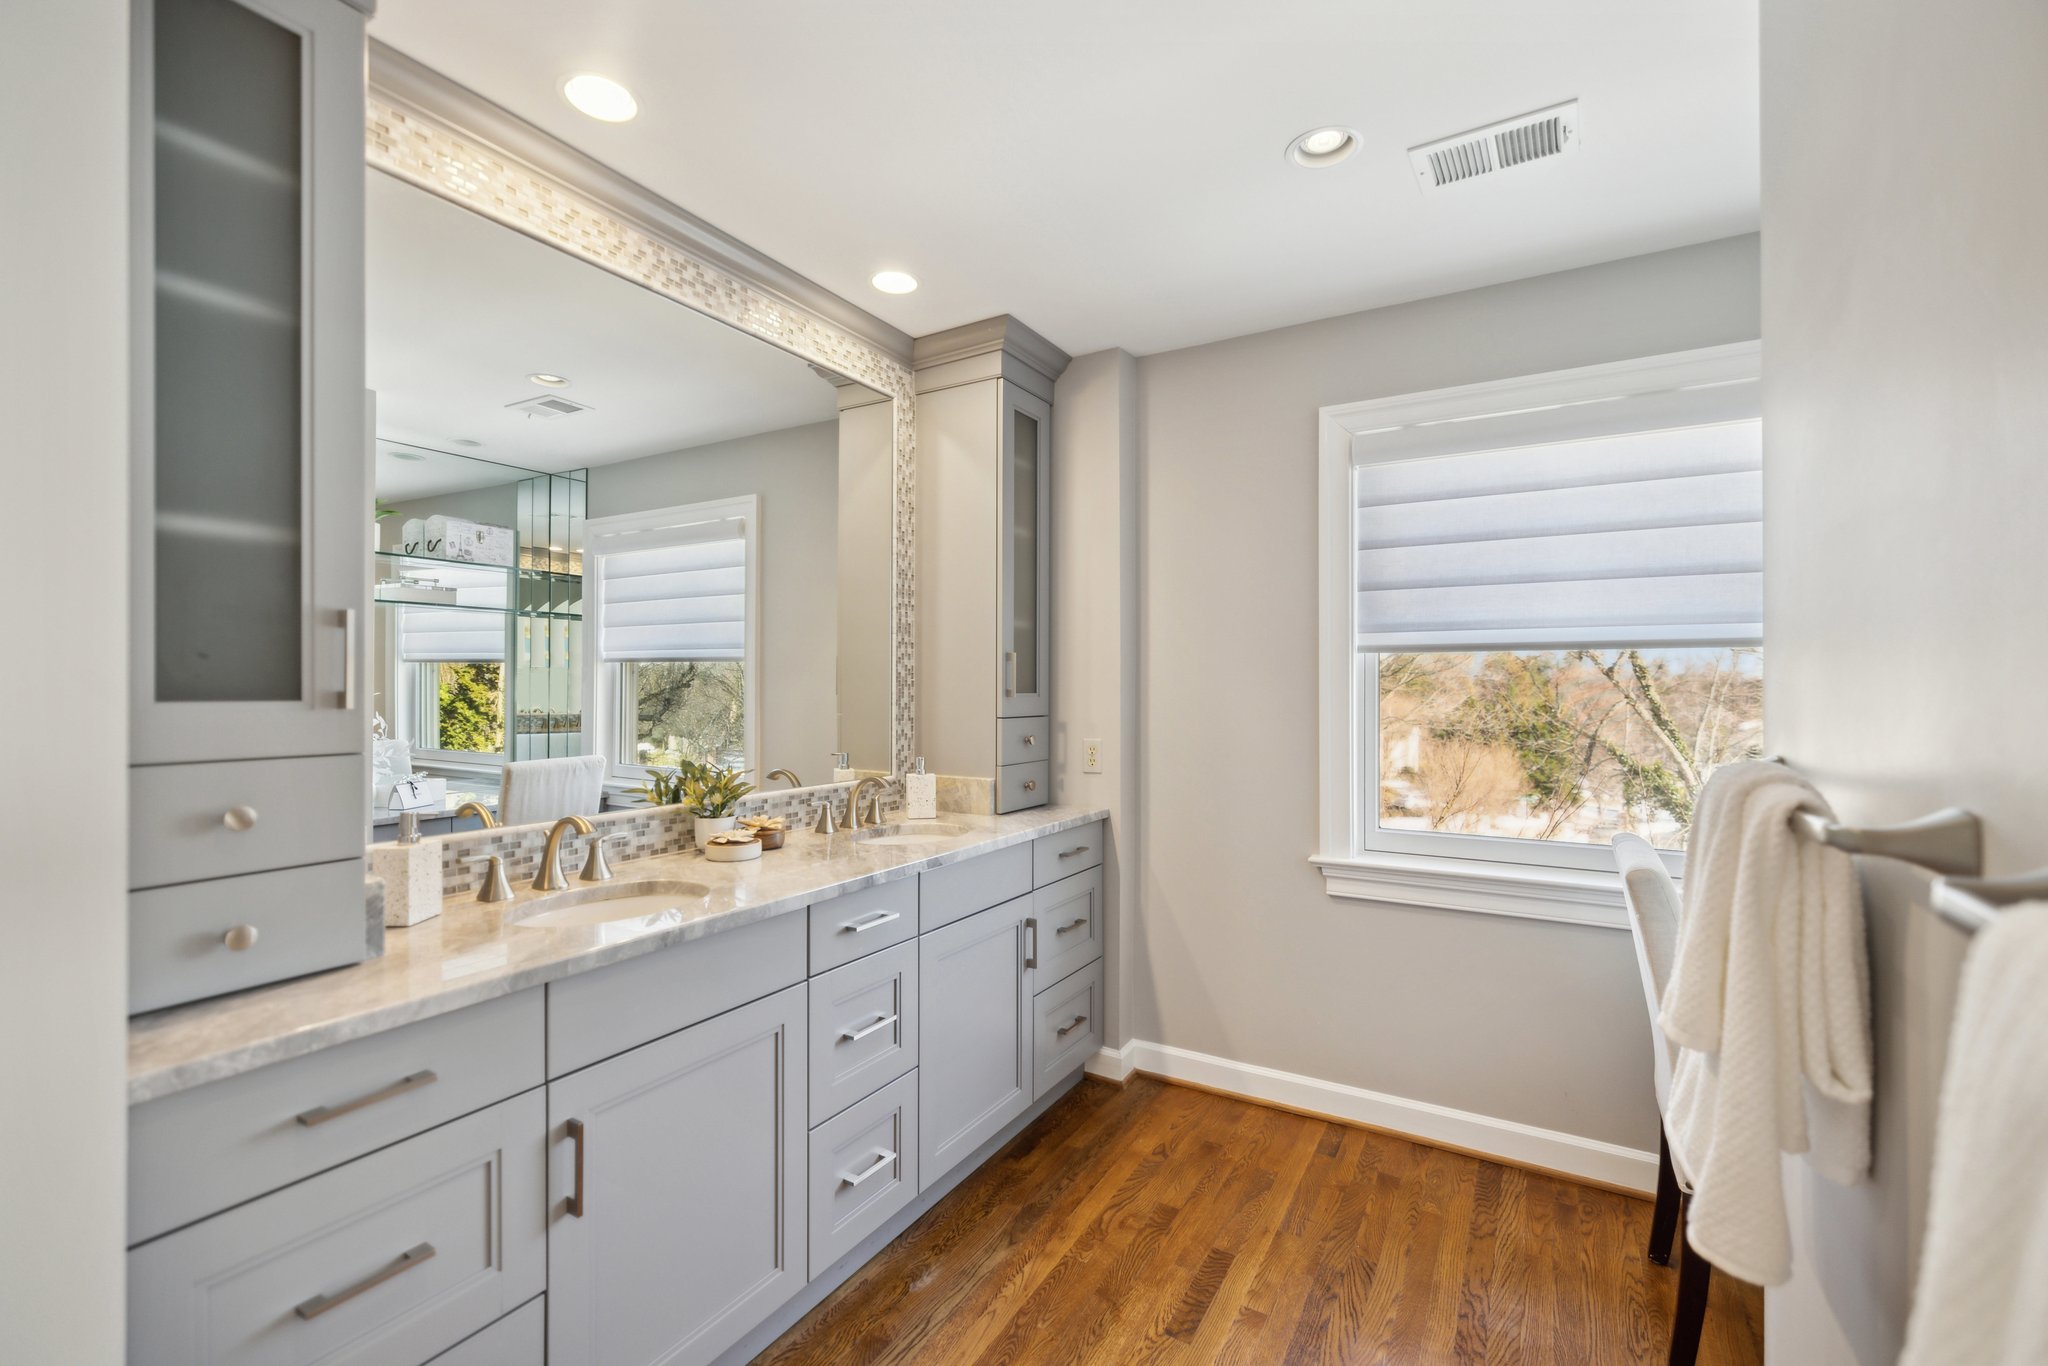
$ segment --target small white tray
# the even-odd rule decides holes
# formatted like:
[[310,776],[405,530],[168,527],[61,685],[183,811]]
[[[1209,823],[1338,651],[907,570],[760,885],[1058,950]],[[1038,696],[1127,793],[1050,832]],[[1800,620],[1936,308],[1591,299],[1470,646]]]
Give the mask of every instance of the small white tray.
[[740,844],[727,844],[707,843],[703,850],[704,855],[709,862],[734,863],[760,859],[763,849],[759,840],[751,840]]

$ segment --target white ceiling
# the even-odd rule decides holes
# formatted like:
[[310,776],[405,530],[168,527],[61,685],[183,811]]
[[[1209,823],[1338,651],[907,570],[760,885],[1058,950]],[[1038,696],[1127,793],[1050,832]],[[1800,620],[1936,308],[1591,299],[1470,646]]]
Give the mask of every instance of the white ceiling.
[[[1116,344],[1144,353],[1753,230],[1759,222],[1757,0],[1545,0],[1044,0],[1028,5],[932,0],[800,5],[680,0],[382,0],[371,32],[916,336],[1009,311],[1076,355]],[[1406,147],[1577,96],[1582,102],[1583,154],[1425,196],[1411,180]],[[611,75],[635,91],[642,113],[628,125],[601,125],[566,106],[558,84],[580,69]],[[1363,149],[1338,167],[1309,171],[1282,159],[1294,135],[1331,122],[1361,130]],[[873,291],[867,279],[885,266],[911,270],[923,288],[899,299]]]
[[[835,418],[834,388],[799,358],[422,190],[373,171],[368,176],[368,380],[377,397],[378,437],[545,471],[575,469]],[[541,394],[557,394],[590,406],[590,412],[533,420],[505,406]],[[535,371],[568,377],[567,388],[544,388],[527,381]]]

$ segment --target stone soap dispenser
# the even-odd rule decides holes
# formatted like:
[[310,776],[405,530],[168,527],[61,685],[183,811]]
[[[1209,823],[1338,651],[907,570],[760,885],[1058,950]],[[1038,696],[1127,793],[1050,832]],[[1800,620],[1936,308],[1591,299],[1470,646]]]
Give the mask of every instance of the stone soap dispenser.
[[385,881],[384,924],[388,927],[407,927],[437,916],[442,910],[443,880],[439,845],[427,845],[420,836],[417,812],[405,812],[400,815],[400,836],[395,843],[372,845],[367,852],[371,871]]
[[914,771],[905,776],[905,818],[909,820],[934,820],[938,815],[936,777],[925,772],[925,759],[918,757]]

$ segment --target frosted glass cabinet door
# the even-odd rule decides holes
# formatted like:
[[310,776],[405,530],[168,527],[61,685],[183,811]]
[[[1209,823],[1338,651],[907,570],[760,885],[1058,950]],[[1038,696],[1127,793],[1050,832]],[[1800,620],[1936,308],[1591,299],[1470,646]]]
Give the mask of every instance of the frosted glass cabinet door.
[[[138,764],[357,752],[365,729],[346,675],[359,667],[371,503],[363,388],[363,15],[338,0],[142,0],[135,28],[135,209],[132,750]],[[89,508],[53,513],[90,525]]]
[[1000,572],[998,616],[1001,658],[999,717],[1047,716],[1050,670],[1048,625],[1051,432],[1050,406],[1015,385],[1004,383],[1002,448]]

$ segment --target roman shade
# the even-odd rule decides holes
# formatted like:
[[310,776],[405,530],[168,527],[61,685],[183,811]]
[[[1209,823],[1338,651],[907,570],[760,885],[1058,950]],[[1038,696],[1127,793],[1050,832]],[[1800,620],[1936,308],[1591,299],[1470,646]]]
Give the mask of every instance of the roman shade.
[[1359,650],[1373,652],[1756,645],[1762,641],[1762,524],[1761,429],[1753,384],[1577,399],[1527,411],[1441,417],[1354,436],[1356,630]]
[[599,655],[605,661],[742,660],[746,652],[747,540],[741,519],[721,518],[711,522],[603,537],[592,547],[599,558]]
[[502,662],[505,657],[507,617],[501,612],[408,604],[401,607],[399,650],[401,659],[409,663],[471,662]]

